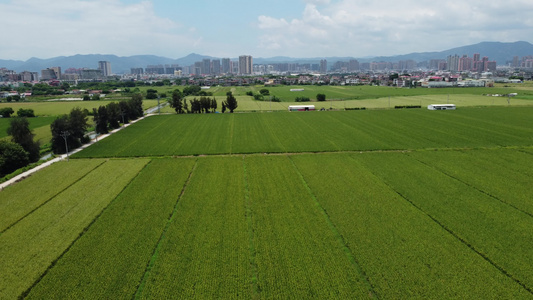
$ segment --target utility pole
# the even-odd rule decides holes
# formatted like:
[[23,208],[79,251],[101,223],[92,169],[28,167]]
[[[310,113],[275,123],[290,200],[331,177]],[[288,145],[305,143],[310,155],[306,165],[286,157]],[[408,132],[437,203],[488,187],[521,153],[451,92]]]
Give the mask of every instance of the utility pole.
[[67,131],[62,131],[61,134],[62,137],[64,138],[66,150],[67,162],[69,162],[68,146],[67,137],[71,134]]

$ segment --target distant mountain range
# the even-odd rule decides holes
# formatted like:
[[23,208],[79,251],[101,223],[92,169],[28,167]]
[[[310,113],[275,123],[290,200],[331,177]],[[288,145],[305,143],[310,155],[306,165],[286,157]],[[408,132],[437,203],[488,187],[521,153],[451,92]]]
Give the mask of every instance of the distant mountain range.
[[[363,58],[345,57],[327,57],[305,58],[279,57],[263,58],[254,58],[254,64],[285,63],[318,63],[322,59],[326,59],[329,63],[333,63],[337,61],[347,61],[351,59],[356,59],[361,62],[381,61],[392,62],[403,60],[413,60],[419,62],[434,59],[445,59],[450,55],[457,55],[461,56],[465,54],[472,57],[474,53],[480,53],[482,57],[487,56],[492,61],[496,61],[499,65],[503,65],[512,60],[515,55],[521,58],[524,56],[533,55],[533,44],[521,41],[511,43],[491,42],[485,42],[451,49],[439,52],[434,52],[414,53],[402,55],[382,57],[367,57]],[[181,66],[188,66],[207,58],[212,59],[216,58],[192,53],[184,58],[175,59],[151,55],[140,55],[125,57],[121,57],[114,55],[103,55],[97,54],[85,55],[63,56],[47,59],[32,58],[26,61],[8,60],[0,60],[0,67],[2,67],[19,72],[26,71],[38,72],[46,68],[59,66],[64,70],[68,68],[91,68],[96,69],[98,65],[98,61],[111,61],[112,71],[117,74],[128,73],[130,69],[135,67],[144,68],[149,65],[172,64],[178,64]]]

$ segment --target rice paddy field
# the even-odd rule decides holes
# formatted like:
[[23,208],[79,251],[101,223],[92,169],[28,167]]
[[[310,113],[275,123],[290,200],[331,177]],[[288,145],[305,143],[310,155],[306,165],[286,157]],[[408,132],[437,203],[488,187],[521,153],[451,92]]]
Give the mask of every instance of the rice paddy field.
[[159,299],[163,298],[278,299],[406,299],[533,299],[533,170],[533,107],[487,107],[483,108],[461,108],[455,111],[389,110],[246,114],[166,115],[149,117],[74,155],[70,162],[59,162],[0,192],[0,299],[60,299]]
[[[101,101],[51,101],[29,102],[10,102],[8,103],[4,102],[0,103],[0,108],[7,107],[11,107],[16,113],[12,116],[16,116],[17,110],[21,108],[26,109],[33,109],[36,116],[57,116],[70,113],[71,109],[78,107],[82,109],[86,109],[90,111],[94,108],[98,108],[100,106],[104,106],[111,102],[119,102],[115,101],[99,100]],[[157,100],[143,100],[143,105],[145,109],[156,106],[157,104]]]

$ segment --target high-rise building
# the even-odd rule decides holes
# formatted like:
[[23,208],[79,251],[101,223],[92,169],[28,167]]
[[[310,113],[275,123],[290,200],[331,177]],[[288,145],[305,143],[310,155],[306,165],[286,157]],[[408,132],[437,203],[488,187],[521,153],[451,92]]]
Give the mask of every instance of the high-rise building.
[[448,70],[453,71],[458,71],[459,67],[459,57],[456,53],[456,55],[449,55],[447,59],[447,62]]
[[520,67],[520,61],[518,56],[514,56],[513,58],[512,67]]
[[358,71],[359,69],[359,62],[356,60],[350,60],[349,62],[348,71],[352,72],[354,71]]
[[324,59],[320,61],[320,73],[325,73],[323,74],[327,73],[327,60]]
[[111,63],[108,61],[99,61],[98,64],[98,70],[101,70],[104,77],[111,76]]
[[193,71],[192,73],[197,76],[201,75],[202,73],[202,64],[203,66],[202,62],[195,62]]
[[472,70],[473,66],[473,59],[468,57],[469,56],[465,55],[459,59],[459,62],[458,71],[468,71]]
[[222,61],[222,73],[227,74],[231,73],[231,62],[230,58],[223,58]]
[[482,60],[482,70],[483,72],[487,72],[488,70],[488,66],[489,58],[487,57],[483,57]]
[[201,69],[201,74],[207,75],[211,74],[211,60],[209,59],[204,59],[202,60]]
[[217,75],[221,74],[221,63],[219,59],[216,59],[212,61],[212,73],[213,75]]
[[52,67],[41,71],[41,79],[44,80],[60,80],[61,78],[61,67]]
[[143,75],[144,73],[144,69],[142,68],[131,68],[130,71],[131,69],[131,74],[136,75]]
[[250,75],[252,74],[253,66],[253,60],[252,56],[244,55],[243,55],[239,57],[239,74],[244,75]]

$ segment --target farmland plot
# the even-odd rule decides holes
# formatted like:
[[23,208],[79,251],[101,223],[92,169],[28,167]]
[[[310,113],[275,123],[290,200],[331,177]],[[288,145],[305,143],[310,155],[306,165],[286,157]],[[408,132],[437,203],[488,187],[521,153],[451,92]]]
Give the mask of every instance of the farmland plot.
[[153,159],[128,186],[109,206],[82,237],[74,244],[40,282],[29,293],[28,298],[78,299],[90,295],[94,298],[107,299],[130,299],[134,296],[161,235],[194,163],[193,159]]
[[67,188],[79,180],[92,170],[104,162],[104,160],[73,160],[68,163],[64,162],[60,162],[40,171],[25,179],[23,183],[10,186],[0,192],[0,234],[8,228],[28,214],[53,198]]
[[2,269],[0,273],[0,294],[7,298],[15,298],[32,286],[61,254],[69,247],[124,187],[139,171],[148,162],[142,158],[134,161],[128,160],[109,161],[99,167],[23,219],[0,235],[0,265]]
[[528,267],[533,259],[531,227],[533,229],[533,217],[508,204],[486,194],[426,164],[420,162],[404,154],[392,153],[384,156],[380,155],[366,154],[359,161],[363,164],[412,205],[432,218],[436,223],[493,265],[503,273],[517,282],[530,292],[533,288],[533,269]]
[[252,156],[245,159],[252,219],[253,242],[255,251],[254,260],[257,267],[257,291],[261,298],[284,298],[291,297],[303,299],[313,298],[324,299],[330,298],[351,299],[373,295],[372,289],[358,265],[347,252],[339,236],[328,224],[325,214],[317,205],[287,158],[283,156]]
[[479,148],[507,146],[529,146],[533,144],[533,127],[528,125],[527,116],[532,113],[533,108],[488,108],[438,112],[424,110],[408,111],[364,111],[255,114],[243,114],[177,115],[150,117],[75,155],[75,157],[107,157],[111,156],[124,157],[239,153],[276,153],[339,151],[385,150],[443,148]]
[[529,155],[516,150],[506,149],[494,149],[490,150],[468,151],[433,151],[424,153],[420,152],[409,153],[410,156],[429,165],[458,180],[483,192],[500,201],[528,214],[533,217],[533,170],[533,157]]
[[[432,219],[415,208],[403,199],[359,163],[366,155],[327,154],[323,155],[296,155],[291,158],[335,226],[361,265],[378,296],[385,299],[432,298],[438,295],[442,298],[513,298],[530,296],[528,292],[442,228],[434,223]],[[391,154],[374,154],[385,157]]]
[[249,239],[246,216],[242,157],[209,157],[198,159],[198,163],[182,195],[176,195],[180,199],[154,256],[151,265],[135,298],[163,299],[174,298],[204,298],[208,299],[239,298],[251,298],[251,275]]

